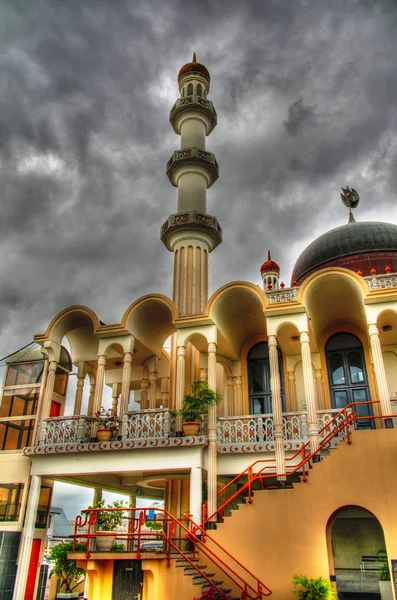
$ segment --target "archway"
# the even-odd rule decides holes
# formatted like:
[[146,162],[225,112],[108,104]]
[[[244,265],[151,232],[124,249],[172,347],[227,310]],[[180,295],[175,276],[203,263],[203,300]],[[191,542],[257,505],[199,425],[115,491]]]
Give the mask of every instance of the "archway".
[[[370,400],[369,388],[363,347],[360,340],[355,336],[349,333],[343,332],[336,334],[329,339],[326,345],[326,354],[330,387],[331,402],[333,408],[341,409],[348,404],[356,402],[365,402]],[[355,405],[354,410],[362,418],[355,423],[358,429],[370,429],[374,427],[374,420],[364,418],[372,415],[372,406],[363,404],[365,405]]]
[[382,561],[383,555],[387,561],[387,557],[381,553],[385,548],[385,541],[382,526],[376,517],[369,511],[359,506],[343,506],[332,514],[327,525],[327,534],[331,572],[335,572],[338,600],[380,600],[379,571],[383,565]]

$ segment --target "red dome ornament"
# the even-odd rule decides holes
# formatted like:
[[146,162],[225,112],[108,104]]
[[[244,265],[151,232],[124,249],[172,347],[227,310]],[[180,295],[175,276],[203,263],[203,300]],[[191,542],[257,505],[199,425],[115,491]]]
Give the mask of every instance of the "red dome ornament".
[[391,272],[391,268],[388,264],[385,268],[385,270],[386,274],[390,274]]
[[377,272],[375,268],[371,268],[371,271],[370,272],[372,276],[374,276],[378,273]]
[[280,272],[280,268],[278,264],[271,259],[270,249],[269,251],[268,249],[268,258],[266,262],[261,265],[260,272],[262,273],[265,271],[275,271]]

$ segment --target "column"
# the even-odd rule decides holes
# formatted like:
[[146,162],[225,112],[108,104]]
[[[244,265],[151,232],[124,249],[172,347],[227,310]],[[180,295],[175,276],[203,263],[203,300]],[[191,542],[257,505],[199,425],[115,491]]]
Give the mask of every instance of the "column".
[[128,411],[128,407],[130,396],[130,382],[131,378],[132,358],[132,352],[125,352],[124,355],[123,370],[122,374],[121,395],[119,416],[121,417]]
[[[105,377],[106,355],[98,355],[98,364],[96,376],[96,382],[94,396],[92,406],[92,414],[96,414],[101,409],[102,403],[103,389]],[[91,437],[95,439],[96,433],[96,425],[92,423],[91,428]]]
[[148,400],[149,380],[147,379],[142,379],[141,384],[141,397],[140,406],[141,410],[145,410],[148,409]]
[[[381,413],[384,417],[392,414],[390,399],[390,394],[388,388],[382,352],[381,344],[380,342],[378,328],[376,324],[370,324],[368,327],[368,333],[369,333],[372,356],[375,372],[378,392],[380,401]],[[392,418],[385,418],[384,423],[386,428],[393,428],[393,422]]]
[[[308,427],[310,443],[310,451],[312,453],[318,450],[318,426],[317,417],[316,398],[312,366],[308,332],[301,332],[300,337],[303,373],[305,394],[307,411]],[[319,454],[313,457],[313,462],[319,462],[321,459]]]
[[228,377],[227,380],[227,390],[228,408],[229,416],[235,416],[236,414],[236,409],[234,399],[234,378],[232,377]]
[[168,377],[165,377],[161,378],[161,404],[163,408],[168,408],[169,400],[169,379]]
[[286,488],[285,458],[284,445],[284,437],[282,421],[281,385],[280,380],[278,355],[277,346],[277,339],[275,335],[269,335],[268,341],[269,353],[269,361],[271,381],[272,397],[272,405],[274,425],[275,447],[276,468],[277,474],[278,487],[282,489]]
[[88,403],[87,410],[87,415],[90,416],[92,415],[93,411],[93,405],[95,393],[95,382],[94,384],[90,384],[89,393]]
[[236,415],[243,415],[245,411],[243,410],[242,393],[242,378],[241,376],[237,376],[233,379],[235,379],[235,405]]
[[116,415],[120,414],[118,412],[118,408],[119,388],[119,383],[117,382],[112,384],[112,403],[111,407],[114,414]]
[[157,371],[152,371],[149,375],[149,380],[150,384],[149,391],[149,409],[155,409],[156,407],[157,391]]
[[20,600],[24,598],[29,568],[30,558],[32,546],[32,542],[34,537],[35,525],[41,486],[41,476],[33,475],[31,481],[29,495],[25,516],[25,520],[19,553],[17,572],[14,589],[13,600]]
[[74,407],[73,414],[74,415],[80,415],[81,413],[82,400],[83,396],[84,382],[84,376],[79,376],[78,374],[77,379],[76,390]]
[[[210,406],[208,412],[208,497],[208,512],[211,516],[217,509],[217,475],[216,422],[216,406]],[[208,343],[208,386],[214,391],[216,391],[216,343]],[[216,529],[216,515],[212,521],[208,523],[208,529]]]
[[[175,409],[178,410],[182,409],[185,392],[185,362],[186,350],[185,346],[177,346],[177,356],[176,379],[176,390],[175,405]],[[182,436],[182,418],[179,414],[176,418],[176,428],[175,435],[178,437]]]
[[43,401],[43,405],[40,414],[40,420],[42,420],[49,417],[53,395],[55,383],[55,379],[57,367],[57,361],[50,361],[48,367],[48,372],[45,392]]
[[202,520],[201,518],[202,504],[202,472],[201,467],[192,467],[190,471],[190,488],[189,511],[192,519],[195,523],[200,524]]
[[200,370],[200,380],[203,381],[208,381],[208,369],[203,368],[201,369]]
[[325,399],[324,384],[322,369],[321,368],[319,369],[315,369],[315,377],[317,394],[318,404],[318,408],[321,409],[326,409]]
[[290,411],[292,412],[296,412],[297,410],[297,401],[296,384],[296,380],[294,371],[289,371],[288,374],[289,397],[290,399]]

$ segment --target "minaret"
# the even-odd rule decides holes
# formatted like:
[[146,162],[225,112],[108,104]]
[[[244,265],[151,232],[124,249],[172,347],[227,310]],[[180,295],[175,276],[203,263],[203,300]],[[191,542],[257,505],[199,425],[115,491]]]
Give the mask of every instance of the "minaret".
[[192,62],[186,64],[179,70],[178,79],[180,97],[170,111],[170,121],[175,132],[181,136],[181,149],[174,152],[167,164],[167,174],[173,186],[178,188],[177,213],[168,217],[161,229],[161,239],[168,249],[174,253],[174,272],[173,299],[181,315],[203,313],[208,297],[208,254],[222,242],[222,231],[216,218],[206,213],[206,193],[219,176],[218,165],[214,155],[206,150],[206,138],[216,126],[217,116],[212,102],[207,99],[210,86],[210,74],[205,66],[197,62],[194,53]]
[[272,290],[279,290],[279,282],[280,268],[278,264],[271,259],[270,249],[268,251],[268,257],[266,262],[262,265],[260,269],[261,275],[263,282],[263,288],[265,292]]

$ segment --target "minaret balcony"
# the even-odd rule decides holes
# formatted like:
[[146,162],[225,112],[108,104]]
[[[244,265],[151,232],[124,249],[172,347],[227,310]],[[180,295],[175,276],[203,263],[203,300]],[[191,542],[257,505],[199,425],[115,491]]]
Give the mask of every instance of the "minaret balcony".
[[188,147],[174,152],[167,164],[166,171],[168,177],[174,187],[178,187],[178,181],[185,173],[194,171],[203,176],[207,181],[207,188],[210,188],[214,182],[219,178],[219,167],[214,154],[196,147]]
[[202,119],[206,127],[206,135],[209,135],[215,127],[217,123],[217,114],[212,102],[197,95],[193,95],[177,99],[170,112],[170,121],[175,133],[181,135],[181,124],[184,119],[194,116],[196,118]]
[[173,251],[173,246],[176,240],[180,236],[174,235],[187,230],[199,230],[207,233],[211,241],[211,251],[221,243],[222,239],[222,230],[216,217],[193,210],[170,215],[161,228],[161,239],[169,251]]

